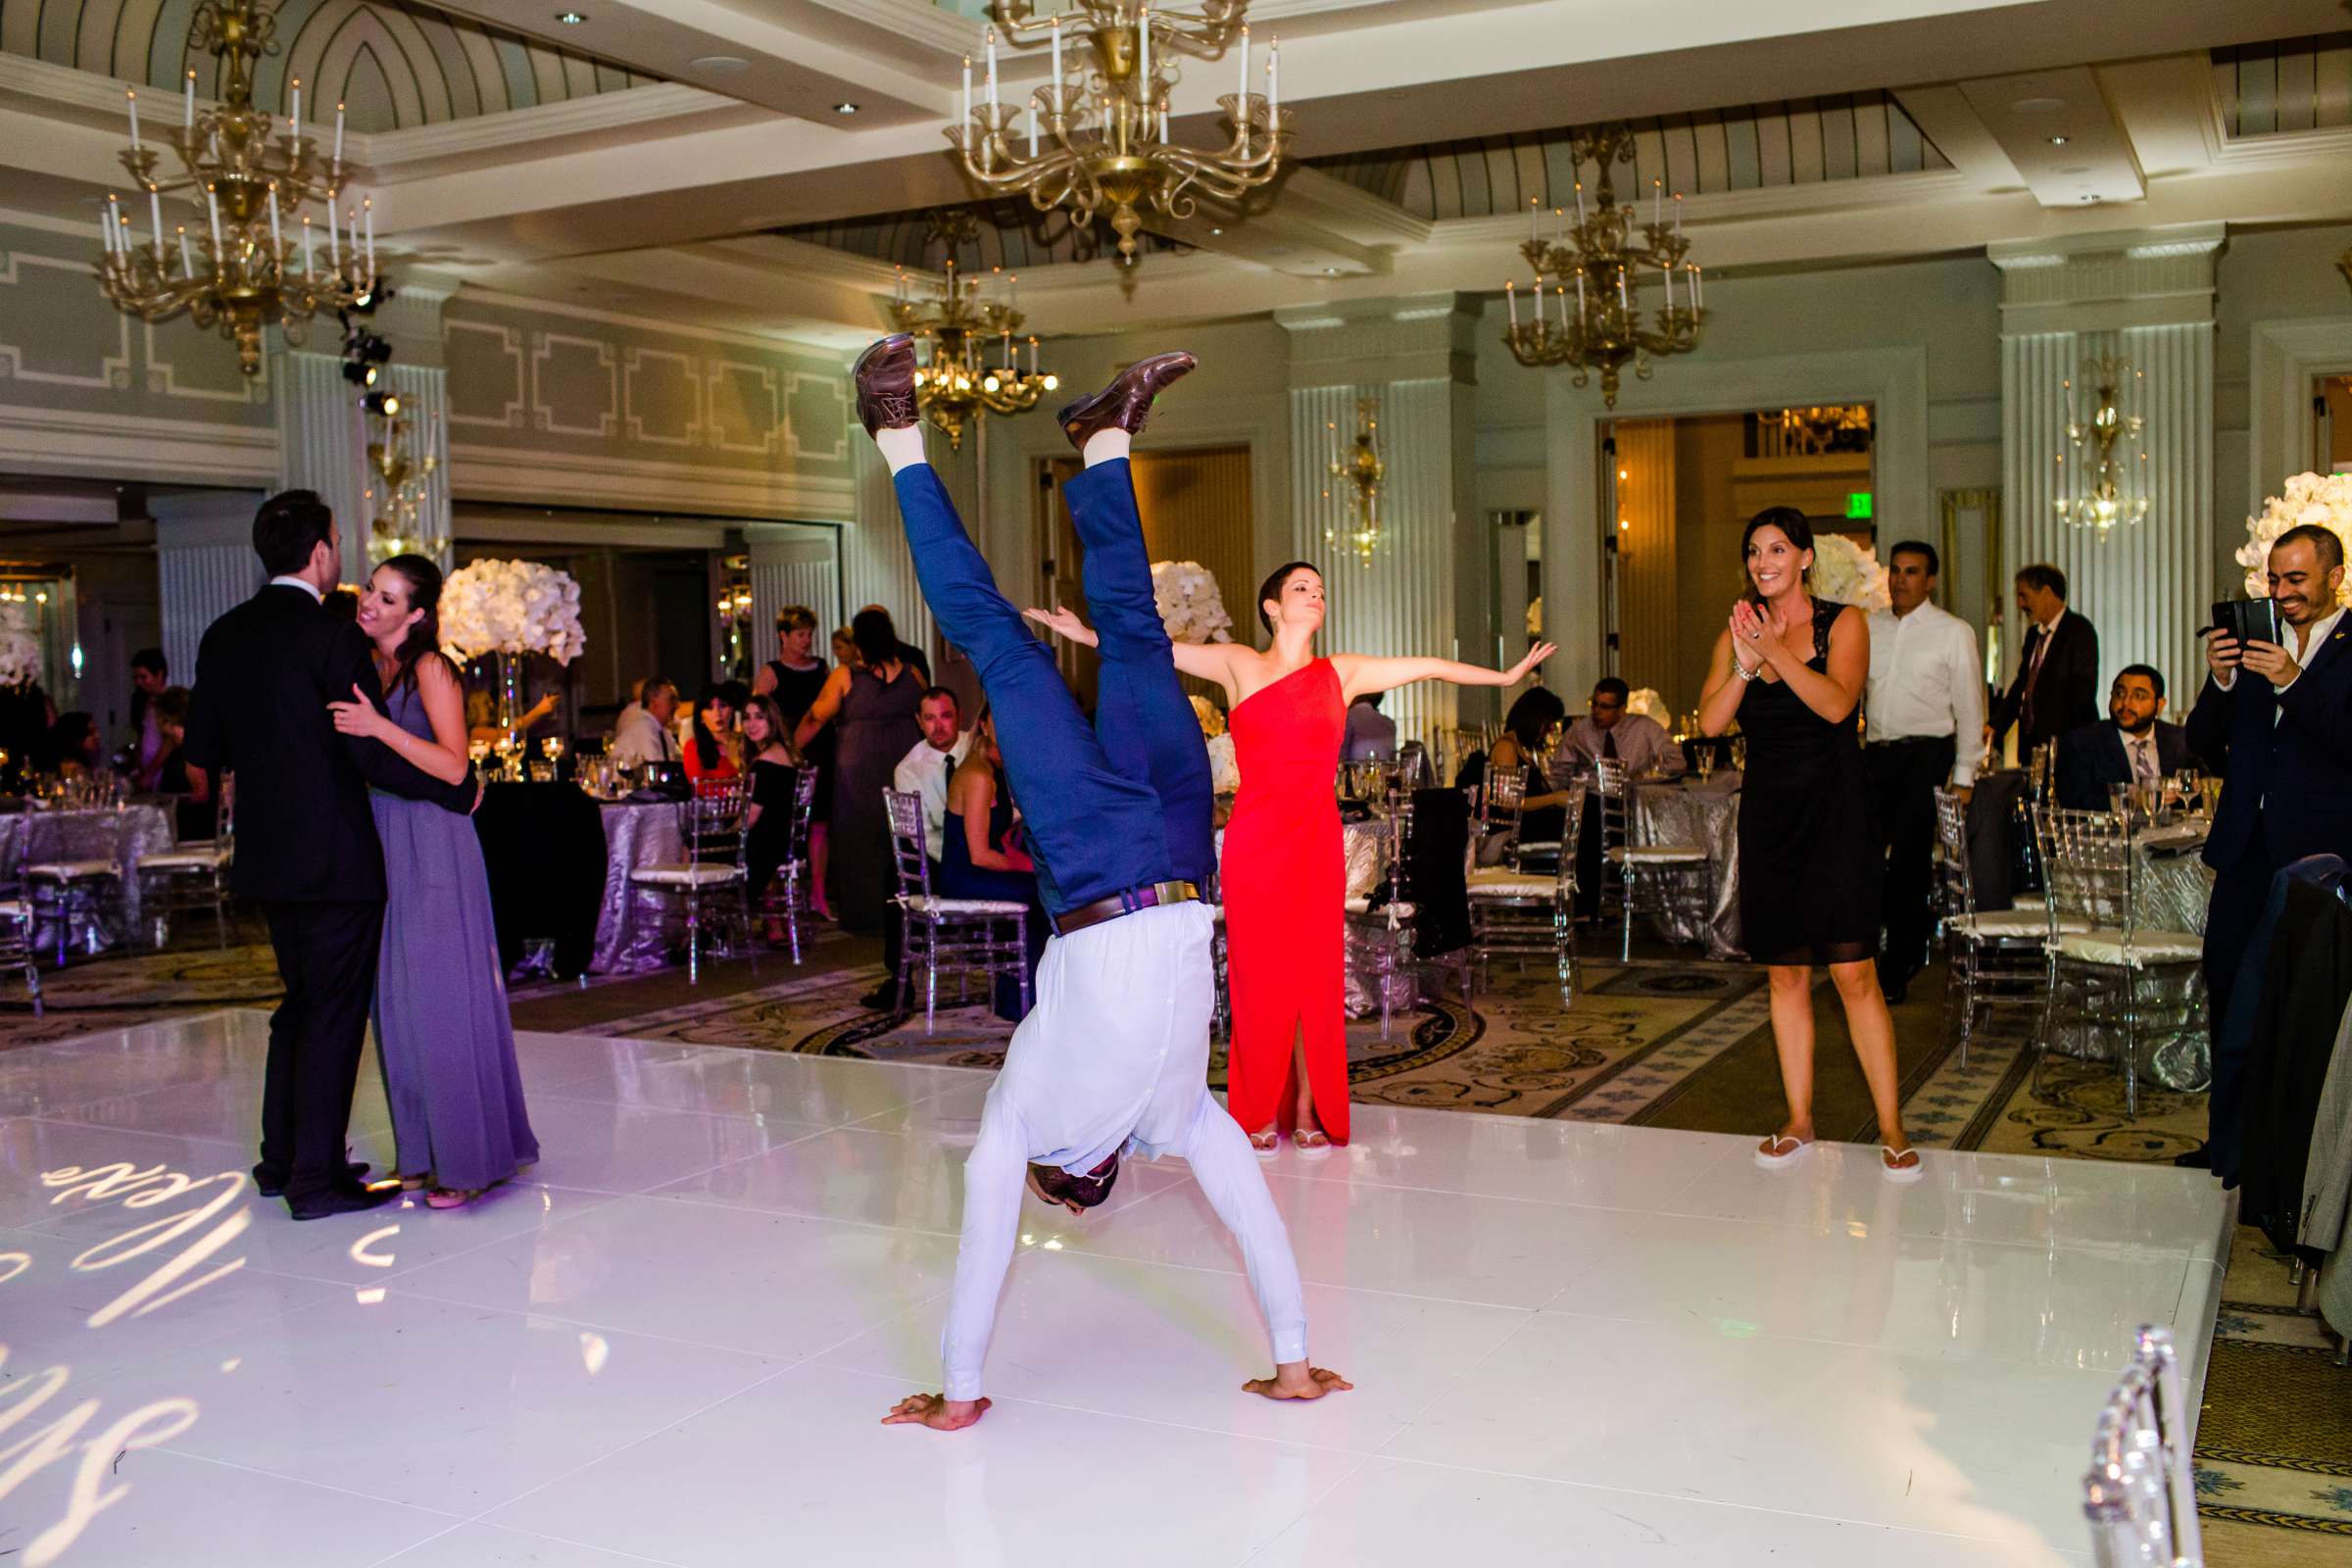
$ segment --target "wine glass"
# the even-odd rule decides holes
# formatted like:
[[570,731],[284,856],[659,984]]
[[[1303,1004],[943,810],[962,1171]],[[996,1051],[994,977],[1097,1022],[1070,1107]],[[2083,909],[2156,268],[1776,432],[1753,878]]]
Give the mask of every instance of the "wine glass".
[[1717,748],[1710,742],[1702,742],[1695,750],[1694,759],[1697,775],[1702,786],[1709,782],[1716,763]]
[[541,753],[550,763],[558,761],[565,749],[564,737],[557,735],[542,737],[540,744]]

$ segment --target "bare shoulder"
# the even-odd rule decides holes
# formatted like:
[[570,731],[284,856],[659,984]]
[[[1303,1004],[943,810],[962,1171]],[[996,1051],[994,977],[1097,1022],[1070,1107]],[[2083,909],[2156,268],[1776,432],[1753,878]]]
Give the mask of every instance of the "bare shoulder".
[[420,690],[433,695],[462,689],[462,680],[456,665],[445,654],[435,650],[419,656],[415,667],[416,680]]
[[1856,605],[1846,605],[1841,608],[1833,623],[1831,635],[1835,638],[1858,636],[1867,640],[1869,633],[1868,612]]

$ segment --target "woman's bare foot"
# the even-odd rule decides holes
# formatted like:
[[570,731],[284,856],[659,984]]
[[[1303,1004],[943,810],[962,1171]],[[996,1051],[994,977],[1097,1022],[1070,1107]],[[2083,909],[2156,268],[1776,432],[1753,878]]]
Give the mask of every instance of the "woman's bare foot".
[[1278,1400],[1295,1399],[1313,1400],[1332,1393],[1351,1391],[1353,1386],[1335,1371],[1311,1366],[1305,1361],[1278,1364],[1275,1377],[1250,1380],[1244,1385],[1244,1392]]

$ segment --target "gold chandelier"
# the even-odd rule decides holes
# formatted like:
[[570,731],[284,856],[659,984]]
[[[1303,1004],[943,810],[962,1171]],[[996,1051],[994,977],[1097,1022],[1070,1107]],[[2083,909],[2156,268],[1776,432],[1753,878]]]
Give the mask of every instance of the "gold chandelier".
[[428,421],[422,452],[412,453],[408,441],[410,421],[398,394],[370,393],[363,402],[363,415],[370,427],[366,453],[369,478],[364,497],[370,514],[369,553],[376,562],[404,553],[433,556],[437,548],[425,535],[423,524],[429,478],[438,468],[432,433],[438,418]]
[[930,239],[947,249],[946,276],[931,299],[917,302],[905,270],[901,268],[891,314],[900,330],[915,336],[923,361],[914,373],[917,409],[949,437],[952,450],[959,450],[966,424],[988,414],[1010,415],[1028,411],[1059,384],[1057,375],[1038,372],[1038,338],[1027,336],[1028,369],[1021,370],[1019,331],[1026,318],[1017,308],[1017,273],[1005,279],[1004,299],[982,301],[982,279],[959,274],[956,250],[976,237],[977,222],[969,212],[957,209],[933,217]]
[[[1378,504],[1386,467],[1376,446],[1378,402],[1372,398],[1357,400],[1357,428],[1349,448],[1344,454],[1339,450],[1337,421],[1326,421],[1334,452],[1327,465],[1327,480],[1347,486],[1346,521],[1326,523],[1326,544],[1354,550],[1360,564],[1369,566],[1382,539]],[[1332,492],[1329,482],[1321,493],[1328,502]]]
[[[1575,166],[1593,161],[1599,172],[1593,206],[1588,209],[1581,178],[1575,185],[1575,223],[1569,226],[1565,209],[1554,209],[1554,238],[1547,243],[1540,235],[1541,201],[1530,201],[1530,237],[1520,249],[1537,274],[1531,292],[1532,318],[1523,324],[1515,282],[1505,286],[1511,320],[1504,339],[1518,361],[1530,367],[1573,366],[1579,388],[1597,370],[1605,404],[1613,409],[1623,366],[1632,360],[1639,379],[1652,375],[1650,358],[1686,353],[1696,347],[1704,319],[1702,271],[1688,260],[1678,192],[1669,224],[1662,180],[1653,179],[1650,221],[1640,224],[1634,205],[1618,206],[1610,166],[1633,159],[1635,144],[1631,125],[1616,122],[1573,136],[1570,147]],[[1653,276],[1663,284],[1664,300],[1650,324],[1644,324],[1642,289]],[[1682,300],[1676,301],[1678,275],[1682,280]]]
[[[2139,523],[2150,511],[2151,501],[2140,484],[2130,480],[2133,468],[2143,473],[2148,455],[2140,441],[2144,417],[2124,412],[2120,394],[2128,375],[2135,388],[2145,375],[2122,359],[2105,355],[2083,362],[2081,374],[2095,388],[2095,402],[2086,419],[2070,417],[2067,428],[2069,446],[2085,459],[2068,473],[2066,453],[2057,454],[2061,488],[2067,491],[2052,503],[2060,519],[2090,530],[2103,542],[2119,523]],[[2115,450],[2122,443],[2136,449],[2136,462],[2129,462]],[[2062,383],[2071,407],[2075,396],[2072,378]]]
[[1807,455],[1828,454],[1841,437],[1857,434],[1867,438],[1873,423],[1871,406],[1864,404],[1790,408],[1780,411],[1779,423],[1785,437],[1802,447]]
[[[103,292],[120,310],[154,323],[187,312],[199,327],[215,326],[237,346],[242,372],[259,373],[263,329],[279,324],[290,342],[301,343],[313,314],[364,304],[375,287],[371,210],[351,213],[347,259],[333,210],[344,181],[342,104],[337,105],[332,150],[322,163],[318,142],[302,133],[300,81],[292,83],[292,115],[283,136],[272,139],[273,117],[251,104],[254,62],[275,49],[273,0],[201,0],[190,27],[189,47],[217,58],[220,106],[198,113],[193,69],[187,73],[180,124],[161,130],[181,167],[178,174],[163,175],[158,153],[142,138],[137,92],[127,93],[131,143],[121,159],[144,194],[152,234],[141,240],[135,219],[111,192],[102,215],[106,251],[98,271]],[[168,242],[161,202],[163,193],[184,193],[204,210],[205,222],[193,239],[183,224]],[[320,267],[308,204],[323,203],[327,257]]]
[[[1279,105],[1278,39],[1266,51],[1264,95],[1253,92],[1246,0],[1204,0],[1199,14],[1154,7],[1146,0],[1076,0],[1073,9],[1050,19],[1036,19],[1032,0],[996,0],[992,11],[1009,41],[1051,33],[1053,77],[1023,104],[1003,106],[998,95],[996,29],[987,34],[985,102],[973,101],[971,59],[964,58],[961,121],[947,130],[968,178],[993,193],[1023,193],[1040,212],[1066,206],[1074,223],[1084,228],[1106,206],[1123,260],[1134,264],[1145,205],[1175,221],[1191,218],[1200,193],[1230,203],[1268,183],[1278,172],[1290,132]],[[1180,74],[1179,54],[1219,58],[1239,40],[1236,92],[1217,99],[1234,132],[1226,147],[1211,152],[1174,145],[1169,136],[1169,95]],[[1064,74],[1064,30],[1077,31],[1079,47],[1092,49],[1093,69]]]

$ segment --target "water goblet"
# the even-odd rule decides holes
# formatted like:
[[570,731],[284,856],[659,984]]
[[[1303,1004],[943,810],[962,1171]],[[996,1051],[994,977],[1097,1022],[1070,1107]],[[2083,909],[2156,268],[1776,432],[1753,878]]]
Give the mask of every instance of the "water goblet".
[[1717,752],[1713,743],[1703,742],[1695,749],[1694,759],[1697,775],[1702,786],[1709,782],[1716,763]]

